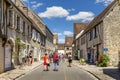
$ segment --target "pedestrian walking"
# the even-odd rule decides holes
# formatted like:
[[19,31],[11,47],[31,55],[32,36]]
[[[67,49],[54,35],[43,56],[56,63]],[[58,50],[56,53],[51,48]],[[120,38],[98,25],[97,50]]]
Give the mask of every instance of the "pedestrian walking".
[[50,63],[52,63],[53,54],[51,54],[53,53],[49,54]]
[[59,61],[59,56],[57,52],[56,51],[53,55],[53,57],[54,69],[52,70],[57,71],[58,71]]
[[29,54],[29,65],[32,65],[33,60],[32,55],[32,49]]
[[68,67],[71,67],[72,60],[72,56],[70,52],[68,55],[68,60],[69,64]]
[[61,56],[62,60],[63,63],[65,61],[65,57],[63,53]]
[[44,57],[44,61],[43,66],[44,64],[44,71],[49,71],[49,65],[50,67],[49,58],[47,55],[47,53],[45,53]]

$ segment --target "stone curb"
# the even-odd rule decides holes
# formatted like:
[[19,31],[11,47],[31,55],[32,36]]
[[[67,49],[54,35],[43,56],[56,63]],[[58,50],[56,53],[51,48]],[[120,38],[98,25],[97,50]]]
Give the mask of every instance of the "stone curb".
[[[73,64],[80,68],[88,72],[98,79],[99,80],[114,80],[114,79],[108,76],[103,73],[100,74],[105,76],[102,76],[108,79],[105,79],[101,77],[99,77],[99,75],[91,71],[86,69],[87,68],[84,69],[84,67],[80,67],[79,64],[77,64],[76,62],[74,63]],[[98,73],[99,73],[99,72],[98,71]]]
[[33,70],[37,68],[41,65],[43,64],[41,62],[40,64],[36,66],[28,71],[23,73],[12,80],[16,80],[16,79],[21,77],[21,76],[25,75],[30,72],[32,71],[30,70]]
[[78,65],[74,63],[72,64],[75,65],[81,69],[89,73],[99,80],[101,80],[98,76],[93,73],[89,71],[84,69],[85,68],[82,68]]
[[88,72],[98,79],[99,80],[101,80],[98,76],[91,72],[87,70],[83,69],[84,70]]

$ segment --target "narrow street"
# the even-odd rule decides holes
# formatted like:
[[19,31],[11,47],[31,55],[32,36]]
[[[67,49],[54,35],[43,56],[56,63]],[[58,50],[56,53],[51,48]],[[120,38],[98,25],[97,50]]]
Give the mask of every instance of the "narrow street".
[[30,72],[30,73],[27,74],[23,76],[16,80],[97,80],[94,76],[89,73],[84,71],[77,67],[73,65],[71,66],[73,67],[68,67],[67,64],[67,62],[61,62],[59,66],[59,71],[53,71],[53,64],[51,64],[50,69],[50,71],[43,71],[43,66],[41,66],[35,70]]

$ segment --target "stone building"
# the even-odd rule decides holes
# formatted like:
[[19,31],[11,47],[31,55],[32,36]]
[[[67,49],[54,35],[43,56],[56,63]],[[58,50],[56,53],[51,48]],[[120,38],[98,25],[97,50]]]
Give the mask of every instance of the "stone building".
[[[79,38],[81,34],[82,34],[84,29],[85,29],[88,24],[89,23],[82,23],[78,22],[80,23],[76,22],[78,23],[74,23],[74,29],[73,27],[74,31],[73,34],[74,32],[73,41],[73,46],[74,44],[73,49],[73,54],[75,57],[76,55],[78,59],[83,56],[79,56],[83,54],[80,54],[80,51],[79,42],[80,44],[79,40],[80,42]],[[75,53],[77,50],[77,54]]]
[[[120,32],[119,33],[120,26],[119,28],[120,24],[120,14],[119,16],[120,10],[120,6],[117,0],[114,0],[111,4],[106,7],[106,9],[93,19],[84,31],[82,35],[80,36],[80,40],[81,42],[85,42],[86,47],[86,51],[87,52],[83,53],[87,55],[87,58],[90,62],[95,63],[95,61],[97,61],[100,54],[107,54],[109,56],[110,60],[109,66],[110,65],[115,65],[115,67],[118,63],[120,59],[120,38],[119,40]],[[82,38],[86,37],[85,38],[85,39]]]
[[73,37],[70,37],[66,36],[65,39],[65,44],[64,51],[65,49],[65,54],[72,53],[72,47]]
[[58,53],[61,54],[65,54],[65,49],[64,51],[65,47],[65,44],[60,44],[59,42],[58,47]]
[[34,11],[29,10],[28,14],[34,24],[32,30],[32,40],[30,41],[32,50],[33,50],[33,55],[35,62],[36,60],[40,60],[40,58],[44,55],[45,51],[45,44],[46,34],[44,28],[45,30],[45,25],[42,20],[41,20],[39,16],[36,16],[38,15],[33,12]]
[[58,48],[58,35],[57,34],[53,34],[53,43],[56,51]]
[[[0,0],[0,73],[4,72],[5,70],[5,60],[4,62],[5,57],[4,52],[5,54],[4,47],[5,49],[5,44],[7,41],[7,32],[6,31],[7,23],[6,19],[7,21],[7,14],[6,16],[7,12],[9,6],[10,8],[10,3],[6,0]],[[8,64],[7,68],[11,68],[11,53],[8,55],[9,57],[8,61],[9,59],[10,61],[8,63]],[[10,46],[9,44],[8,47]],[[7,64],[6,63],[6,65],[7,65]]]
[[[30,41],[32,36],[31,35],[32,24],[29,18],[28,19],[28,15],[25,14],[22,9],[23,9],[23,7],[19,1],[20,0],[15,1],[17,2],[13,1],[11,1],[11,5],[8,9],[7,12],[8,10],[7,15],[7,25],[8,23],[7,28],[7,39],[8,41],[11,45],[11,47],[10,47],[12,51],[12,53],[18,54],[16,55],[12,55],[13,60],[13,64],[21,64],[23,59],[27,53],[28,52],[29,52],[31,45],[30,46]],[[20,43],[19,43],[19,47],[16,45],[18,45],[17,43],[19,42],[16,42],[19,38]],[[24,48],[21,47],[25,46],[24,47]]]
[[[0,2],[1,10],[0,8],[1,18],[0,26],[1,30],[0,28],[1,32],[1,38],[0,42],[1,41],[0,45],[1,43],[0,52],[1,50],[0,58],[1,56],[0,60],[1,58],[0,62],[1,60],[0,65],[0,73],[11,69],[13,67],[12,63],[15,64],[19,64],[17,63],[18,61],[19,60],[20,62],[21,58],[20,60],[21,57],[19,57],[19,59],[18,58],[17,56],[19,56],[22,54],[23,48],[21,51],[19,47],[19,51],[15,51],[16,47],[15,44],[16,46],[16,38],[19,37],[21,45],[29,45],[29,42],[31,37],[30,33],[31,34],[30,32],[31,28],[31,23],[30,21],[23,12],[19,9],[15,3],[10,0],[9,1],[7,0],[1,0]],[[22,24],[23,21],[26,22],[26,31],[24,31],[25,26],[24,28]],[[14,52],[19,53],[16,56],[12,54]]]
[[[13,68],[13,66],[18,65],[22,63],[24,58],[25,58],[26,54],[28,54],[30,50],[33,50],[33,58],[36,60],[40,60],[41,54],[45,52],[45,45],[46,33],[45,28],[46,30],[45,24],[38,15],[33,12],[26,7],[21,0],[0,0],[0,53],[0,73],[4,72],[5,71],[9,70]],[[30,16],[33,15],[32,17]],[[32,43],[33,41],[33,45]],[[35,57],[36,56],[38,57]]]
[[46,53],[49,54],[54,52],[53,47],[53,35],[49,28],[46,26],[46,46],[45,44],[46,48]]

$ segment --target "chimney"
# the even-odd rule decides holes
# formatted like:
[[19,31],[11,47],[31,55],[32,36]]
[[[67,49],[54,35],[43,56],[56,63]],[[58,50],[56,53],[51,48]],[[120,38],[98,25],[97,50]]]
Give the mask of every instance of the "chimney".
[[23,7],[23,12],[26,13],[24,14],[28,16],[28,8],[27,7]]

